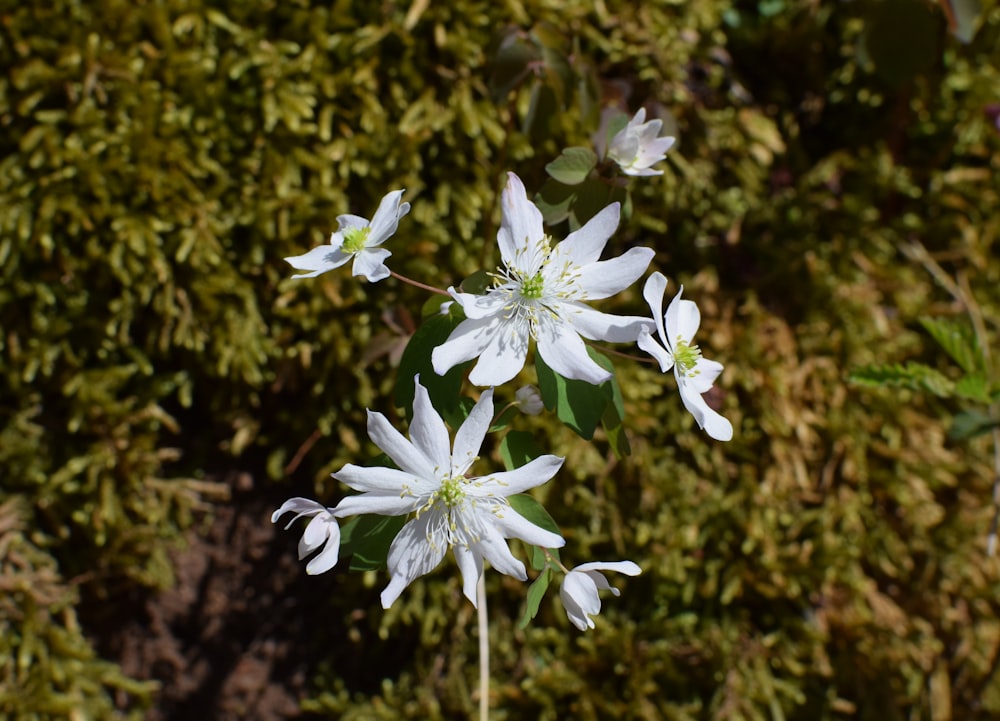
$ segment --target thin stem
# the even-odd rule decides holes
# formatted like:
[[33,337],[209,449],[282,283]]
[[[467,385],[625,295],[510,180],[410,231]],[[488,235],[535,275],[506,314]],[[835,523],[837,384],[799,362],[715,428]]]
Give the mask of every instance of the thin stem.
[[488,721],[489,715],[489,642],[487,616],[487,603],[485,587],[485,574],[481,574],[477,583],[477,611],[478,621],[480,678],[479,691],[480,696],[479,703],[479,721]]
[[389,270],[391,276],[403,282],[430,292],[446,296],[451,297],[449,293],[445,290],[416,281],[391,270]]
[[622,352],[603,346],[601,346],[584,338],[585,343],[593,347],[602,352],[642,363],[654,364],[656,363],[655,359],[642,357]]

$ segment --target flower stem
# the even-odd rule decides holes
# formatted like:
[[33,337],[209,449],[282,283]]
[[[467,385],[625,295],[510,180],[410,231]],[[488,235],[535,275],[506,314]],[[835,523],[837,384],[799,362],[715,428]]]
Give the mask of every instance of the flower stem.
[[445,290],[416,281],[391,270],[389,270],[391,276],[403,282],[430,292],[450,297],[450,294]]
[[485,588],[485,574],[481,574],[477,583],[477,610],[478,622],[480,675],[479,694],[479,721],[488,721],[489,713],[489,644],[487,614],[487,604]]
[[614,350],[605,346],[601,346],[586,339],[584,339],[587,344],[602,352],[642,363],[654,364],[658,361],[652,358],[638,356]]

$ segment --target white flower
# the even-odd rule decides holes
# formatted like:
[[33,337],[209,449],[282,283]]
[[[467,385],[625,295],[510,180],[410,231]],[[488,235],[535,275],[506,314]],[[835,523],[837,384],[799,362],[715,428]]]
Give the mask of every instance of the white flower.
[[659,362],[662,372],[666,372],[673,368],[683,404],[703,429],[714,439],[724,441],[732,440],[733,432],[732,424],[728,420],[709,407],[702,395],[707,392],[723,369],[723,364],[703,358],[699,348],[691,342],[700,324],[700,313],[694,301],[682,300],[683,285],[669,305],[666,314],[662,314],[662,300],[667,284],[666,278],[660,272],[654,272],[648,279],[644,287],[643,294],[652,312],[656,329],[663,344],[658,343],[651,335],[648,326],[642,330],[638,339],[638,346],[650,354]]
[[307,573],[313,575],[323,573],[334,567],[338,560],[340,541],[340,530],[336,520],[329,510],[318,502],[299,497],[289,499],[271,515],[271,522],[275,523],[284,513],[291,512],[297,513],[286,526],[286,531],[298,519],[305,516],[313,517],[306,527],[298,546],[298,556],[300,560],[317,549],[324,547],[306,566]]
[[527,415],[538,415],[542,412],[544,405],[538,388],[533,385],[527,385],[518,389],[515,393],[516,404],[520,411]]
[[564,459],[544,454],[516,470],[479,477],[465,477],[478,454],[493,417],[493,389],[484,392],[456,434],[452,451],[447,427],[417,379],[409,441],[393,428],[382,414],[368,411],[368,431],[372,441],[390,457],[399,469],[346,465],[332,476],[361,493],[344,498],[333,511],[339,516],[371,513],[392,516],[414,513],[415,517],[402,528],[390,546],[387,562],[391,580],[380,596],[383,607],[388,609],[410,582],[434,569],[451,547],[462,573],[464,594],[476,605],[476,584],[482,574],[484,559],[500,572],[523,580],[527,578],[524,565],[512,555],[504,539],[513,537],[544,548],[563,547],[563,538],[528,521],[510,506],[507,497],[548,481],[559,469]]
[[640,574],[641,570],[638,565],[630,561],[596,562],[581,564],[566,574],[560,590],[560,597],[570,621],[582,631],[596,627],[592,617],[599,614],[601,607],[599,590],[610,589],[615,596],[620,596],[620,591],[610,585],[605,577],[600,571],[613,571],[633,576]]
[[616,162],[627,175],[640,176],[662,175],[663,171],[651,170],[650,166],[664,159],[666,153],[673,145],[676,140],[672,137],[657,137],[663,122],[658,118],[645,123],[645,108],[640,108],[628,124],[611,139],[606,156]]
[[291,276],[295,278],[309,278],[342,266],[353,258],[352,275],[365,277],[372,283],[388,277],[390,273],[384,262],[392,253],[379,246],[395,233],[399,220],[409,212],[410,204],[406,202],[399,202],[404,190],[395,190],[384,196],[371,222],[358,216],[347,214],[338,217],[338,230],[331,235],[329,244],[315,248],[303,255],[285,258],[294,268],[308,272]]
[[457,364],[480,357],[469,378],[476,385],[501,385],[515,376],[524,365],[530,339],[534,339],[543,361],[561,376],[597,384],[609,379],[612,375],[589,357],[582,338],[613,342],[631,342],[637,339],[639,330],[648,321],[635,317],[621,317],[595,311],[583,302],[612,296],[630,285],[644,272],[654,254],[650,248],[632,248],[620,257],[605,261],[597,261],[619,221],[619,203],[609,205],[555,247],[543,231],[541,211],[527,198],[523,184],[512,172],[502,196],[502,223],[497,237],[503,264],[494,277],[494,286],[481,295],[456,292],[453,288],[448,291],[463,308],[466,316],[442,345],[434,349],[432,356],[434,370],[442,375]]

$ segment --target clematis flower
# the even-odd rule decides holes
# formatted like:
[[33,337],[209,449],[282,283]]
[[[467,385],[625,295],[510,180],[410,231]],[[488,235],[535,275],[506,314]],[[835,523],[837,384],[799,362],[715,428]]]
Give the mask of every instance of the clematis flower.
[[545,363],[563,377],[599,384],[612,376],[588,356],[583,338],[613,342],[633,342],[647,320],[637,317],[608,315],[594,310],[583,302],[609,297],[630,286],[644,271],[655,253],[649,248],[633,248],[615,259],[597,261],[619,221],[619,203],[612,203],[557,245],[543,232],[541,212],[527,197],[524,185],[512,172],[502,196],[502,223],[497,237],[503,264],[494,275],[494,287],[479,295],[448,290],[464,310],[466,317],[431,355],[434,371],[441,375],[460,363],[479,357],[469,377],[475,385],[500,385],[512,379],[523,367],[531,338]]
[[330,513],[330,509],[315,501],[299,497],[287,499],[271,516],[271,522],[275,523],[285,513],[292,512],[296,514],[286,526],[286,530],[301,517],[312,516],[312,519],[306,527],[298,546],[298,556],[300,561],[317,549],[323,548],[306,566],[307,574],[314,575],[326,572],[335,566],[338,560],[340,541],[340,530],[335,517]]
[[700,324],[700,313],[694,301],[682,300],[683,286],[671,302],[665,314],[662,313],[662,300],[668,281],[660,272],[654,272],[648,279],[644,287],[643,294],[651,310],[662,345],[654,339],[648,326],[639,333],[638,346],[659,361],[662,373],[673,369],[683,404],[699,424],[714,440],[729,441],[733,435],[733,428],[728,420],[709,407],[702,394],[707,392],[723,369],[723,364],[703,358],[699,347],[693,344],[693,338]]
[[520,411],[527,415],[539,415],[544,408],[544,405],[538,388],[533,385],[527,385],[518,389],[515,393],[515,401]]
[[395,233],[399,220],[410,211],[410,203],[399,202],[404,190],[396,190],[385,195],[371,221],[349,214],[338,216],[338,230],[332,234],[328,245],[321,246],[299,256],[288,257],[283,259],[295,268],[308,272],[291,276],[295,278],[309,278],[344,265],[353,258],[352,275],[365,277],[370,283],[389,277],[390,273],[384,262],[392,253],[379,246]]
[[610,589],[615,596],[620,596],[620,590],[611,586],[601,571],[613,571],[633,576],[640,574],[641,570],[638,565],[630,561],[596,562],[581,564],[565,575],[560,591],[560,597],[570,621],[582,631],[596,627],[592,617],[598,615],[601,609],[599,590]]
[[547,482],[561,467],[563,458],[545,454],[515,470],[478,477],[465,476],[476,459],[493,417],[493,389],[485,391],[455,435],[453,449],[445,423],[432,405],[428,394],[417,378],[409,440],[391,426],[383,414],[368,411],[368,432],[373,442],[387,454],[399,468],[365,467],[348,464],[332,476],[361,493],[344,498],[334,510],[335,515],[372,514],[395,516],[414,513],[415,517],[405,524],[390,546],[387,562],[391,580],[380,596],[384,608],[388,608],[414,579],[433,570],[440,563],[448,549],[452,549],[462,575],[464,595],[476,605],[476,585],[483,572],[484,558],[497,570],[523,581],[527,578],[524,565],[512,555],[504,539],[517,538],[534,545],[549,548],[563,547],[563,537],[534,525],[511,507],[506,497]]
[[607,157],[615,161],[626,175],[641,176],[662,175],[663,171],[651,170],[650,166],[664,159],[666,152],[674,145],[675,137],[658,137],[663,122],[658,118],[645,123],[646,108],[640,108],[627,125],[612,138],[608,146]]

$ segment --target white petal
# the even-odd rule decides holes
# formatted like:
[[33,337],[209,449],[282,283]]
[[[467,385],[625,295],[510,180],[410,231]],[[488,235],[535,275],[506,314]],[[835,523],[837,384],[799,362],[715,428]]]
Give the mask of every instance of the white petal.
[[703,394],[710,390],[714,382],[724,368],[721,363],[703,358],[700,358],[697,362],[694,369],[686,375],[686,380],[698,393]]
[[608,240],[617,228],[620,220],[620,205],[616,202],[607,206],[595,215],[581,227],[569,235],[554,249],[551,264],[555,266],[562,266],[562,261],[567,260],[578,266],[586,266],[598,260]]
[[565,539],[560,535],[542,528],[531,522],[511,507],[502,510],[496,518],[496,524],[506,538],[516,538],[530,544],[545,548],[562,548],[565,544]]
[[641,569],[638,565],[631,561],[620,561],[616,562],[589,562],[580,565],[571,570],[583,572],[598,570],[611,571],[625,574],[631,576],[636,576],[641,574]]
[[554,309],[559,316],[568,323],[581,335],[590,339],[611,342],[636,342],[643,327],[652,327],[652,322],[647,318],[635,316],[621,316],[599,312],[582,303],[570,301],[559,303]]
[[340,537],[339,526],[336,533],[331,535],[324,549],[308,562],[306,568],[307,575],[317,575],[326,572],[335,566],[339,558]]
[[430,479],[435,477],[433,462],[392,426],[384,416],[380,413],[368,410],[368,432],[371,439],[376,445],[388,455],[399,468],[422,479]]
[[653,358],[657,360],[660,366],[661,372],[668,372],[673,367],[674,363],[673,357],[670,352],[653,339],[647,327],[640,331],[640,333],[637,343],[638,347],[650,354]]
[[662,309],[663,298],[668,282],[665,276],[656,271],[650,275],[645,284],[643,290],[643,296],[650,308],[658,331],[661,339],[664,343],[668,343],[664,325],[664,315]]
[[725,418],[709,407],[703,396],[682,379],[678,379],[680,393],[683,404],[695,419],[700,428],[704,429],[709,436],[716,440],[723,441],[730,441],[733,436],[733,429],[731,423]]
[[296,269],[310,272],[294,275],[291,278],[304,278],[313,277],[346,264],[351,259],[351,254],[343,252],[329,245],[325,245],[313,249],[302,255],[283,258]]
[[480,536],[474,545],[473,552],[479,553],[492,565],[495,570],[523,581],[527,579],[524,564],[513,556],[510,551],[507,543],[499,529],[490,517],[482,526]]
[[577,333],[569,324],[558,322],[547,324],[544,332],[540,332],[537,342],[539,353],[549,367],[564,378],[582,380],[594,384],[598,384],[610,379],[612,374],[601,367],[588,356],[584,342]]
[[508,175],[508,182],[501,196],[501,227],[498,233],[498,243],[503,261],[514,266],[519,252],[527,252],[529,256],[533,255],[538,243],[544,236],[542,215],[536,206],[528,200],[525,189],[520,179],[511,171]]
[[336,533],[339,538],[339,527],[335,518],[328,513],[314,516],[306,527],[300,540],[298,548],[300,560],[326,542],[332,533]]
[[463,545],[454,545],[453,552],[463,579],[463,593],[472,603],[474,607],[478,608],[476,587],[483,572],[483,558],[474,548],[470,548]]
[[296,516],[286,526],[286,530],[299,518],[305,515],[313,515],[328,510],[325,506],[313,500],[300,497],[295,497],[287,500],[276,510],[271,514],[271,522],[274,523],[284,514],[290,512],[296,513]]
[[597,589],[592,579],[587,574],[570,571],[565,577],[560,589],[560,596],[569,619],[580,631],[585,631],[589,628],[594,628],[595,624],[591,617],[600,613],[601,604]]
[[700,324],[700,313],[694,301],[682,300],[683,286],[681,286],[677,294],[671,302],[665,314],[665,328],[667,336],[665,340],[673,347],[678,338],[690,343],[694,337]]
[[363,494],[347,496],[341,500],[333,510],[333,514],[338,518],[364,514],[375,514],[389,516],[396,516],[405,515],[416,510],[424,505],[426,501],[426,496],[373,493],[363,493]]
[[337,217],[338,229],[331,237],[331,243],[334,243],[333,236],[338,236],[337,244],[338,248],[343,241],[343,235],[345,231],[355,229],[362,229],[370,226],[368,219],[352,214],[344,214]]
[[632,248],[621,256],[604,261],[590,263],[579,268],[576,284],[582,293],[579,297],[585,300],[603,299],[618,293],[631,285],[644,273],[655,254],[654,250],[647,248]]
[[481,352],[478,361],[469,376],[469,381],[478,386],[495,386],[504,384],[518,374],[524,365],[528,348],[529,338],[524,325],[519,326],[509,322],[500,322],[485,348]]
[[479,295],[468,293],[460,293],[449,287],[449,292],[462,307],[467,319],[475,320],[490,317],[502,312],[507,302],[502,294],[491,292]]
[[438,513],[432,509],[405,525],[393,541],[390,547],[387,559],[387,564],[391,577],[389,585],[383,590],[381,597],[382,607],[388,609],[401,593],[414,579],[431,571],[440,563],[447,549],[447,545],[441,544],[434,546],[428,543],[427,533],[429,524],[438,522]]
[[493,401],[493,389],[491,388],[482,393],[480,398],[456,433],[455,437],[451,463],[451,477],[463,476],[478,455],[486,435],[492,422],[494,406]]
[[547,482],[558,472],[564,462],[563,458],[553,455],[544,455],[536,458],[516,469],[509,471],[499,472],[477,479],[474,485],[475,490],[470,492],[478,496],[500,496],[505,497],[523,492]]
[[396,190],[389,193],[384,196],[371,222],[369,235],[366,240],[366,246],[376,246],[381,244],[395,232],[398,226],[398,220],[408,213],[410,207],[409,203],[399,203],[404,190]]
[[432,364],[435,372],[439,375],[444,375],[453,367],[480,355],[501,326],[501,321],[497,318],[489,318],[480,320],[463,320],[451,333],[444,343],[432,350]]
[[355,254],[355,258],[352,267],[352,276],[364,277],[370,282],[377,282],[390,276],[390,272],[384,261],[391,256],[391,252],[385,249],[377,248],[370,249],[366,248]]
[[435,468],[435,477],[440,477],[449,471],[451,466],[451,446],[449,433],[443,420],[433,406],[426,389],[420,384],[418,376],[415,382],[415,394],[413,408],[413,416],[409,431],[410,438],[414,444],[431,462]]
[[423,482],[412,474],[397,469],[378,466],[368,467],[347,464],[337,472],[331,474],[334,478],[355,490],[367,492],[398,494],[405,488],[413,488],[418,486]]

